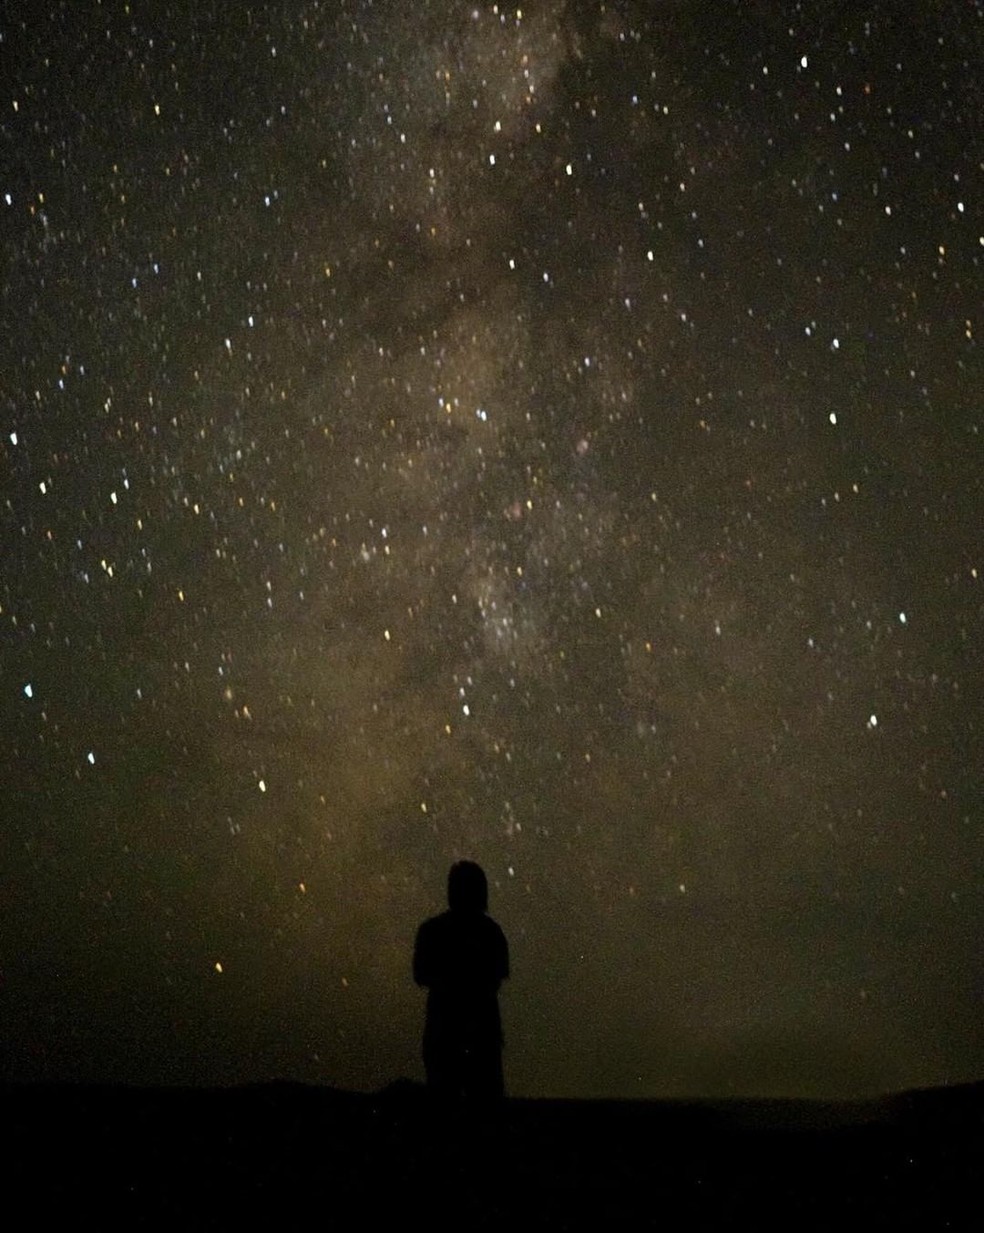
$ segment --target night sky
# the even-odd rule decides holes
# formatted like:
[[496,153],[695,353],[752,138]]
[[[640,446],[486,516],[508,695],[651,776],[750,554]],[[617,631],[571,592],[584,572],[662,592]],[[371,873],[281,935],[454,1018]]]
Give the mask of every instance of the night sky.
[[984,480],[984,161],[984,5],[978,0],[848,3],[551,0],[526,6],[392,0],[257,4],[48,0],[4,6],[0,27],[0,967],[0,1053],[7,1078],[219,1083],[285,1077],[366,1090],[421,1074],[422,995],[409,974],[416,925],[442,907],[449,863],[470,856],[488,871],[491,910],[509,937],[514,975],[502,994],[508,1089],[529,1096],[842,1095],[974,1079],[984,1075]]

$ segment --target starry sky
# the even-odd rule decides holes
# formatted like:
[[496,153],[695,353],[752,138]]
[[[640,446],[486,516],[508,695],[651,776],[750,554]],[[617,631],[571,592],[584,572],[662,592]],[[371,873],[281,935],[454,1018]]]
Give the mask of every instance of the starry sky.
[[483,864],[514,967],[502,996],[508,1089],[525,1096],[847,1095],[984,1075],[982,359],[984,284],[984,6],[977,0],[847,3],[773,0],[547,0],[526,6],[398,0],[221,4],[207,0],[6,4],[0,23],[0,961],[0,1052],[6,1077],[212,1084],[285,1077],[371,1091],[402,1075],[418,1079],[423,1000],[409,974],[415,927],[442,906],[448,864],[464,856]]

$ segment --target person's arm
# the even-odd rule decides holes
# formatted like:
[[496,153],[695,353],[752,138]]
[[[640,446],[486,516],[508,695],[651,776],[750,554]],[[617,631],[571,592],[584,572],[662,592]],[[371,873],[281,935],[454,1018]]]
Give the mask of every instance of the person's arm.
[[418,928],[413,957],[413,977],[416,984],[423,987],[429,986],[431,981],[429,948],[427,940],[427,928],[426,923]]
[[509,968],[509,957],[508,944],[504,934],[501,929],[497,927],[498,936],[497,959],[497,983],[509,978],[510,973]]

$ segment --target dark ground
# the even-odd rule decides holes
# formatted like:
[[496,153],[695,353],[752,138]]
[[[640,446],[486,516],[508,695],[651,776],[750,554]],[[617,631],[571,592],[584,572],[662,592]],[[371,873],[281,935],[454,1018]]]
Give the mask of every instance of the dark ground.
[[15,1086],[4,1088],[8,1212],[23,1198],[32,1226],[51,1227],[78,1220],[98,1227],[241,1228],[350,1228],[366,1226],[563,1229],[619,1227],[673,1229],[980,1229],[979,1195],[984,1161],[984,1084],[904,1095],[850,1106],[796,1102],[639,1103],[509,1100],[485,1117],[458,1109],[440,1112],[411,1084],[372,1097],[286,1084],[213,1090]]

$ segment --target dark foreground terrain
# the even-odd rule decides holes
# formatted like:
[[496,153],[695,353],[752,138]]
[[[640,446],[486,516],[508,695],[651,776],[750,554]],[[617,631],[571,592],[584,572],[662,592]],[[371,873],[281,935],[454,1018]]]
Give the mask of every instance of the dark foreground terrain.
[[417,1088],[398,1085],[378,1097],[276,1084],[223,1090],[8,1087],[3,1090],[7,1213],[21,1209],[31,1226],[166,1227],[178,1229],[415,1227],[473,1229],[559,1229],[619,1227],[666,1229],[976,1229],[982,1227],[981,1182],[984,1177],[984,1085],[911,1093],[874,1103],[838,1105],[795,1102],[625,1103],[510,1100],[489,1113],[435,1109]]

